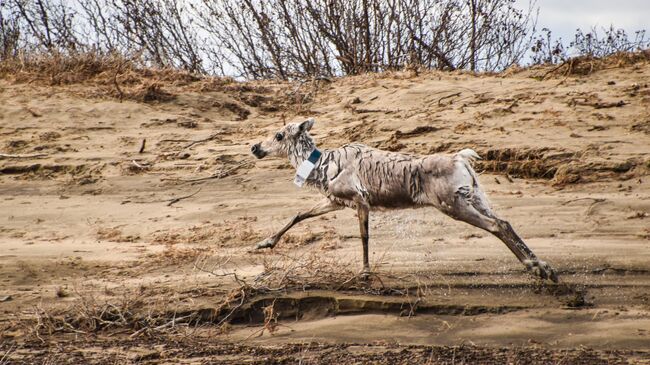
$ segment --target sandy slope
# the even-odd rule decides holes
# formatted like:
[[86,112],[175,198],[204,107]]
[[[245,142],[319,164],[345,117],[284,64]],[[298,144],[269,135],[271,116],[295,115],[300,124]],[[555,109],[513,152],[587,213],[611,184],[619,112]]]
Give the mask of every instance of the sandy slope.
[[[410,345],[514,347],[548,350],[594,348],[599,359],[650,361],[650,65],[641,63],[598,71],[587,77],[534,79],[546,70],[528,70],[508,76],[478,76],[456,73],[370,75],[300,86],[268,84],[256,88],[200,92],[169,86],[176,100],[151,104],[90,97],[92,85],[56,87],[0,82],[0,152],[19,156],[0,158],[0,301],[0,325],[8,327],[3,333],[2,350],[19,343],[25,351],[11,350],[15,359],[66,355],[38,342],[22,342],[25,332],[16,320],[33,316],[35,308],[64,310],[84,296],[113,302],[138,292],[152,308],[213,308],[235,284],[230,276],[216,277],[192,267],[198,257],[220,273],[227,269],[248,281],[275,268],[295,268],[296,282],[307,281],[311,270],[332,270],[344,277],[360,268],[360,245],[354,212],[342,211],[299,225],[274,251],[250,252],[251,245],[280,228],[292,215],[319,200],[317,193],[292,186],[292,170],[285,161],[252,159],[247,147],[270,134],[283,123],[312,115],[318,120],[313,133],[322,149],[353,141],[409,153],[452,152],[469,146],[483,155],[481,180],[497,211],[511,222],[535,252],[558,268],[565,290],[539,287],[502,243],[490,235],[427,208],[371,214],[371,261],[378,275],[370,283],[338,291],[329,286],[275,292],[281,324],[273,335],[258,336],[262,324],[246,325],[259,311],[237,320],[218,340],[278,346],[311,342],[399,346]],[[113,343],[120,357],[133,360],[129,341]],[[303,98],[288,106],[272,107],[281,94]],[[181,181],[215,174],[220,177],[198,182]],[[589,305],[571,308],[583,295]],[[196,330],[214,336],[214,325]],[[158,342],[155,338],[140,345],[150,349]],[[88,341],[89,358],[99,358]],[[193,194],[189,197],[168,205],[173,198]],[[364,358],[351,346],[346,351]],[[190,362],[193,354],[178,354]],[[138,153],[144,138],[144,153]]]

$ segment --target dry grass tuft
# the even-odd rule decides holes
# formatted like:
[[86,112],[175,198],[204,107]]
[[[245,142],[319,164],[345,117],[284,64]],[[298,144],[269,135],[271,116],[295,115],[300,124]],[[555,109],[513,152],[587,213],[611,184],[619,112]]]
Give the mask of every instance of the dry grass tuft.
[[202,256],[211,255],[221,248],[228,247],[242,247],[250,246],[262,239],[262,235],[254,228],[253,224],[258,218],[244,216],[234,219],[216,223],[207,222],[187,228],[165,230],[161,230],[153,233],[150,239],[152,243],[166,246],[161,253],[147,255],[147,264],[183,264],[195,261]]
[[283,111],[297,114],[307,112],[316,94],[328,86],[327,82],[317,80],[298,82],[255,81],[249,82],[239,82],[229,77],[216,77],[194,74],[178,69],[161,69],[146,67],[136,61],[112,54],[103,55],[91,52],[71,55],[56,54],[52,55],[24,56],[0,61],[0,78],[19,84],[26,83],[53,86],[78,85],[84,88],[75,88],[74,92],[88,96],[100,98],[112,98],[147,103],[163,103],[173,101],[180,92],[224,92],[232,97],[240,103],[228,103],[217,105],[236,114],[240,120],[245,120],[251,112],[243,106],[258,108],[263,112],[271,113]]
[[338,248],[341,242],[341,238],[334,227],[328,226],[325,231],[315,233],[309,230],[307,232],[296,234],[290,233],[283,235],[282,242],[283,247],[299,247],[309,245],[320,242],[319,249],[324,250],[330,250]]
[[114,70],[120,68],[122,64],[128,63],[122,57],[110,55],[100,55],[93,53],[82,53],[72,57],[59,54],[34,56],[9,59],[0,62],[0,77],[11,80],[17,83],[32,83],[36,82],[52,86],[80,83],[104,74],[110,70]]
[[253,223],[257,221],[257,217],[252,217],[244,216],[234,219],[216,223],[207,222],[187,228],[158,231],[152,234],[151,242],[157,244],[171,245],[180,244],[204,244],[217,247],[223,247],[233,245],[245,245],[255,243],[263,237],[253,228]]
[[209,255],[215,253],[215,247],[180,247],[173,245],[167,245],[161,253],[157,254],[148,254],[146,263],[149,265],[157,265],[161,264],[172,265],[178,265],[196,261],[197,258],[205,255]]
[[483,159],[474,163],[477,170],[504,173],[510,176],[524,178],[539,178],[551,180],[555,187],[582,182],[590,182],[610,178],[627,179],[636,175],[642,175],[646,172],[641,162],[634,159],[630,159],[623,161],[613,161],[594,159],[589,159],[586,152],[575,152],[546,148],[505,148],[477,151]]
[[483,159],[475,162],[475,166],[480,170],[504,173],[515,177],[552,179],[560,166],[572,160],[575,154],[563,151],[555,151],[548,148],[534,148],[526,149],[505,148],[501,149],[492,149],[484,151],[477,151]]
[[647,174],[647,170],[638,161],[632,160],[622,161],[598,161],[583,163],[572,162],[563,165],[558,168],[552,180],[555,186],[560,186],[569,184],[590,182],[612,177],[616,177],[622,180],[628,179],[632,177],[636,174],[641,175]]
[[[646,62],[650,61],[650,49],[637,52],[619,52],[609,56],[601,58],[597,58],[590,56],[582,56],[571,58],[556,66],[543,66],[541,69],[545,71],[543,75],[534,76],[535,78],[542,79],[563,77],[572,76],[584,76],[600,70],[615,68],[619,68]],[[535,70],[539,66],[535,66],[531,69]]]
[[146,82],[136,88],[130,92],[126,94],[128,99],[139,101],[146,103],[159,102],[165,102],[173,100],[176,98],[176,95],[170,93],[164,90],[161,82],[151,81],[153,82]]
[[117,242],[133,242],[137,241],[141,237],[132,235],[124,235],[122,231],[117,227],[101,227],[96,230],[96,236],[98,240]]

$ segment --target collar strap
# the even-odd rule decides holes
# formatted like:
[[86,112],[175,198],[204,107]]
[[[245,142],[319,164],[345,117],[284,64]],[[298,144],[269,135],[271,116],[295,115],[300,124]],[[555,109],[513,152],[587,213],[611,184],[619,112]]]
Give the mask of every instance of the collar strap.
[[305,160],[298,166],[294,180],[294,182],[297,186],[302,187],[314,169],[317,162],[322,154],[319,150],[315,149],[310,153],[309,158]]
[[317,164],[316,163],[321,156],[323,154],[318,149],[314,149],[311,153],[307,160],[313,164]]

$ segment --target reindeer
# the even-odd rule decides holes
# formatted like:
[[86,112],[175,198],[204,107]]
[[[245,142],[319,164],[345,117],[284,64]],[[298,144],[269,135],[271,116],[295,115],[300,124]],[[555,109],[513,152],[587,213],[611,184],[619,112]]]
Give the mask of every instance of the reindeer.
[[299,123],[287,124],[269,139],[251,146],[251,153],[259,159],[267,156],[288,158],[292,166],[301,170],[308,159],[313,161],[313,170],[304,177],[308,186],[315,187],[325,198],[307,211],[298,213],[278,232],[257,244],[256,249],[273,248],[289,229],[303,220],[348,207],[357,210],[363,251],[363,274],[367,276],[370,272],[368,249],[369,236],[368,227],[370,209],[394,209],[432,206],[454,219],[468,223],[491,233],[502,241],[534,276],[558,282],[555,270],[545,262],[538,259],[506,220],[499,218],[492,210],[470,162],[481,157],[474,151],[467,148],[455,154],[440,154],[416,156],[379,150],[355,142],[335,149],[319,151],[309,133],[314,124],[314,118]]

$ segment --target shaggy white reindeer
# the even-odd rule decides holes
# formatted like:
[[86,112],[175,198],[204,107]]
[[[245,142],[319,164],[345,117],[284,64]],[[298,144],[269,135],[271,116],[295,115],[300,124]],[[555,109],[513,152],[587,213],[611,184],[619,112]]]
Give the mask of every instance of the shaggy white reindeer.
[[438,154],[421,157],[379,150],[360,144],[352,143],[336,149],[319,151],[309,133],[314,123],[313,118],[300,123],[288,124],[267,140],[252,146],[251,151],[259,159],[270,156],[287,158],[298,171],[295,182],[301,186],[303,181],[319,190],[325,198],[308,211],[299,213],[284,227],[274,235],[259,243],[256,248],[273,248],[285,232],[300,221],[347,207],[357,210],[363,249],[363,262],[364,274],[369,274],[368,241],[368,226],[369,210],[376,208],[383,209],[433,206],[448,216],[488,231],[503,241],[519,260],[536,276],[557,282],[557,274],[547,263],[538,259],[517,234],[508,222],[497,217],[491,209],[470,162],[479,157],[472,149],[465,149],[453,155]]

